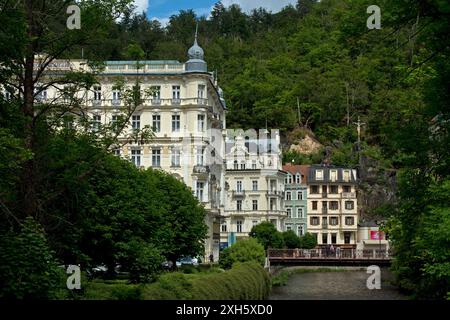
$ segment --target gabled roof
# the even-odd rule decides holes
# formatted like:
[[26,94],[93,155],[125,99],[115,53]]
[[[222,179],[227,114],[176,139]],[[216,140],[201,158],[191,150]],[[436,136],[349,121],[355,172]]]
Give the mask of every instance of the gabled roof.
[[302,177],[302,183],[307,183],[308,180],[309,168],[311,166],[307,165],[294,165],[289,163],[284,165],[283,165],[282,169],[287,172],[290,173],[295,176],[298,173],[300,173]]

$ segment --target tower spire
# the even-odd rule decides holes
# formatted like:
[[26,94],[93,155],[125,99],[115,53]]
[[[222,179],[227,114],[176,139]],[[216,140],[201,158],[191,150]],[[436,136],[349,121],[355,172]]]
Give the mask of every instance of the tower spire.
[[196,25],[195,38],[195,44],[197,44],[198,30],[198,21],[196,21]]

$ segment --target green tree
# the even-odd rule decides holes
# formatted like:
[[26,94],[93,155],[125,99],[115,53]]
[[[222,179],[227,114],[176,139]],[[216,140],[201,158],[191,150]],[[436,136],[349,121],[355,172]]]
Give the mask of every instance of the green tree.
[[250,230],[249,236],[256,239],[263,245],[265,250],[269,248],[283,248],[284,242],[282,234],[276,229],[274,225],[270,222],[265,221],[252,227],[251,232]]
[[48,246],[46,237],[42,227],[32,218],[28,216],[23,223],[19,231],[10,230],[8,231],[4,230],[5,226],[2,226],[2,232],[0,235],[0,259],[2,262],[0,265],[0,298],[7,299],[46,299],[53,298],[56,291],[61,284],[59,283],[61,272],[65,271],[59,268],[53,253]]
[[229,269],[236,263],[248,262],[252,261],[257,263],[263,266],[265,262],[265,251],[263,246],[255,239],[250,238],[248,239],[241,240],[230,246],[221,251],[219,259],[219,264],[222,268]]
[[312,249],[316,247],[317,245],[317,240],[315,236],[314,237],[311,233],[307,233],[300,237],[300,248],[305,249]]
[[301,247],[301,241],[300,239],[293,230],[289,230],[282,233],[282,234],[285,246],[290,249],[299,248]]

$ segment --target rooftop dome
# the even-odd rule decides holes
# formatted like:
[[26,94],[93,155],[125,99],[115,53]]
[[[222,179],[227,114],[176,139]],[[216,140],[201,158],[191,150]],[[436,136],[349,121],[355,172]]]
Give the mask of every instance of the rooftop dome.
[[188,50],[188,56],[189,60],[186,63],[186,71],[189,72],[207,72],[207,65],[205,61],[203,60],[204,58],[204,52],[202,48],[198,45],[197,41],[198,29],[198,24],[196,30],[195,34],[195,38],[193,46]]

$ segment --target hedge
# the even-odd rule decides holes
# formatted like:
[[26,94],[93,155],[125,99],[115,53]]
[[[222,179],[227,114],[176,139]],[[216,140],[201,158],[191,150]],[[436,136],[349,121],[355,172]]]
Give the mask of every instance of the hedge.
[[252,262],[247,262],[236,265],[228,271],[199,276],[193,276],[177,273],[172,273],[161,276],[158,281],[143,288],[142,299],[156,300],[173,299],[215,300],[259,300],[267,298],[270,292],[270,278],[268,274],[259,264]]

